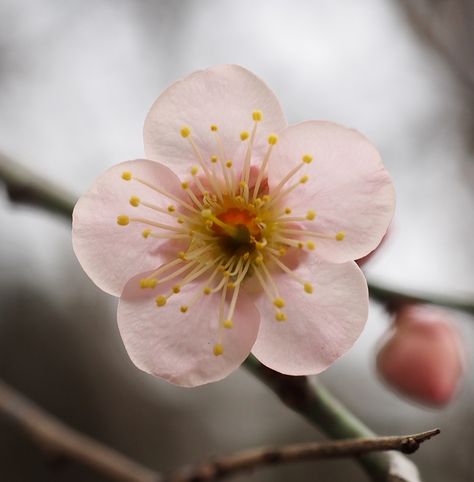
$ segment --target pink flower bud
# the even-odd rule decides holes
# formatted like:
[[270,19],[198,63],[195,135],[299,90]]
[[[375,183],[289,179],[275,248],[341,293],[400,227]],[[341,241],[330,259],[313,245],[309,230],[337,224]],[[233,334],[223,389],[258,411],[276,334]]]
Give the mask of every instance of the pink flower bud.
[[407,305],[399,310],[396,316],[394,326],[385,339],[377,357],[377,368],[383,379],[400,393],[428,405],[439,406],[445,405],[454,397],[463,372],[464,360],[464,354],[459,335],[453,322],[445,311],[426,305]]

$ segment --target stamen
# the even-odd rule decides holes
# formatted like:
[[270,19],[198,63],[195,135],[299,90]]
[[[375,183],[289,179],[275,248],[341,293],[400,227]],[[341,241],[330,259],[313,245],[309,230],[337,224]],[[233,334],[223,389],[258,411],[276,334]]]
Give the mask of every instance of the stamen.
[[223,354],[224,351],[223,346],[221,343],[217,343],[214,345],[213,352],[215,356],[219,356]]
[[120,215],[118,216],[117,217],[117,224],[121,226],[126,226],[129,224],[130,220],[130,218],[126,215]]
[[185,201],[178,197],[160,188],[156,187],[149,183],[139,178],[134,177],[133,179],[138,182],[146,186],[162,195],[171,199],[181,206],[195,213],[199,211],[194,207]]
[[254,202],[258,195],[261,183],[266,171],[267,165],[268,164],[273,147],[277,144],[278,140],[278,136],[275,134],[271,134],[268,138],[268,142],[269,146],[262,162],[254,188],[252,198]]

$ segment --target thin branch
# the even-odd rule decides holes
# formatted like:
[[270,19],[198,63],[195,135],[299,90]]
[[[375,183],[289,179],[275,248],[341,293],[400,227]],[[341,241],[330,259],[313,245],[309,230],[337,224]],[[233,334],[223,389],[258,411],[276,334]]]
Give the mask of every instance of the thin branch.
[[141,465],[115,450],[104,445],[95,440],[72,429],[51,415],[0,380],[0,414],[14,422],[41,448],[53,455],[62,456],[75,460],[88,466],[116,481],[125,482],[158,482],[162,479],[160,475]]
[[386,305],[389,310],[396,310],[404,305],[412,303],[433,304],[463,311],[467,313],[474,314],[474,295],[468,296],[456,296],[446,295],[439,293],[431,293],[413,290],[405,291],[398,289],[387,287],[369,280],[368,283],[370,298]]
[[[307,376],[289,376],[274,371],[263,365],[251,354],[244,363],[245,368],[249,370],[252,374],[271,389],[285,405],[300,415],[323,432],[332,439],[360,438],[371,438],[377,436],[369,428],[346,408],[325,389],[319,384],[311,384]],[[358,460],[373,481],[386,482],[390,467],[390,458],[385,454],[368,454],[361,456]]]
[[61,215],[70,221],[73,208],[77,198],[59,186],[47,180],[0,153],[0,180],[4,181],[8,196],[11,201],[15,203],[28,205]]
[[[10,201],[40,208],[61,215],[70,223],[73,208],[76,200],[75,196],[56,185],[33,173],[29,169],[18,164],[0,153],[0,179],[4,182]],[[392,307],[412,302],[435,304],[457,309],[474,314],[474,297],[467,298],[447,296],[441,294],[420,292],[416,294],[382,286],[369,282],[370,295],[375,299]]]
[[257,468],[261,468],[268,465],[284,464],[301,461],[334,458],[353,457],[376,451],[396,450],[405,453],[414,453],[423,442],[440,433],[440,429],[434,429],[429,431],[411,435],[382,437],[319,443],[314,442],[295,444],[279,447],[263,447],[239,452],[180,470],[165,478],[163,482],[210,482]]

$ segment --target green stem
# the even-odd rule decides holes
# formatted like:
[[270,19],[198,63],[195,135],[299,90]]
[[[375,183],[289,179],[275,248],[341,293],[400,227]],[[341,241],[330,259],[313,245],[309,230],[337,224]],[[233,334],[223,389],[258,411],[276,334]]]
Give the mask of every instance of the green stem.
[[[373,437],[374,433],[336,399],[320,384],[310,384],[308,377],[297,377],[280,374],[264,366],[251,355],[245,361],[244,366],[257,378],[270,388],[279,398],[283,403],[321,430],[329,437],[333,439],[360,438]],[[389,459],[386,453],[375,453],[359,457],[358,460],[374,482],[384,482],[388,479]]]

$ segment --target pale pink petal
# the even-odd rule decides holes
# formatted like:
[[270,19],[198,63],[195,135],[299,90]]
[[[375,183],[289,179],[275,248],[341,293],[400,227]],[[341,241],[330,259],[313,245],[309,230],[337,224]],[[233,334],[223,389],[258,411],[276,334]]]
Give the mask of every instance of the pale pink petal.
[[262,111],[264,120],[259,123],[257,141],[255,151],[257,157],[266,149],[268,134],[284,129],[287,124],[279,103],[274,94],[261,79],[242,67],[231,65],[221,65],[207,70],[195,72],[184,79],[173,84],[155,101],[147,117],[144,127],[144,139],[146,156],[159,161],[171,167],[178,175],[183,176],[189,173],[191,166],[199,164],[188,139],[182,138],[179,132],[184,125],[191,129],[191,134],[207,164],[212,155],[222,156],[217,144],[215,135],[209,128],[213,124],[218,126],[218,132],[225,150],[226,161],[232,159],[237,170],[243,159],[247,142],[242,142],[239,135],[243,131],[251,132],[253,124],[252,112],[256,110]]
[[[269,172],[270,189],[275,187],[291,168],[300,163],[303,155],[308,154],[313,157],[312,163],[303,167],[291,181],[297,181],[304,174],[309,175],[309,180],[292,191],[284,202],[284,206],[292,208],[294,213],[305,214],[310,208],[318,214],[314,221],[305,223],[307,228],[325,234],[331,239],[315,238],[318,254],[329,261],[340,262],[361,258],[376,248],[386,232],[393,215],[395,201],[394,190],[389,174],[384,168],[378,152],[366,138],[356,131],[329,122],[311,121],[289,127],[280,133],[280,139],[272,157]],[[337,241],[333,236],[342,231],[345,235],[344,241]]]
[[122,163],[114,166],[97,179],[90,190],[80,198],[74,209],[72,238],[74,251],[87,275],[102,289],[111,294],[119,296],[127,281],[133,276],[145,270],[157,268],[167,256],[166,252],[162,254],[157,249],[167,240],[160,240],[149,237],[145,239],[142,235],[143,229],[151,227],[140,223],[131,223],[126,226],[117,225],[117,216],[143,217],[158,222],[179,226],[173,218],[166,214],[159,213],[143,206],[133,207],[129,202],[131,196],[138,196],[140,200],[149,202],[163,208],[176,203],[133,179],[127,181],[122,178],[122,173],[127,171],[153,185],[163,188],[179,197],[184,195],[177,178],[168,168],[156,162],[147,160],[136,160]]
[[313,294],[308,294],[301,285],[288,274],[271,272],[285,305],[282,311],[288,316],[286,321],[275,321],[275,308],[267,297],[258,297],[256,303],[261,315],[261,322],[258,337],[252,352],[263,364],[279,372],[291,375],[302,375],[317,374],[324,370],[351,347],[360,335],[368,316],[368,294],[366,281],[361,271],[354,262],[335,264],[324,261],[312,256],[308,256],[295,267],[293,273],[313,286]]
[[[160,377],[177,385],[191,387],[219,380],[223,378],[239,367],[248,355],[256,339],[259,323],[259,314],[253,303],[243,294],[239,297],[238,304],[233,321],[234,325],[232,329],[221,328],[222,338],[218,340],[218,315],[220,300],[220,294],[203,295],[185,314],[180,311],[181,305],[190,305],[192,298],[204,287],[196,282],[183,287],[180,293],[170,297],[164,306],[156,307],[155,296],[170,293],[170,288],[158,285],[155,289],[140,289],[139,281],[146,273],[132,279],[126,286],[119,303],[118,312],[118,324],[128,354],[137,367],[146,372]],[[213,352],[214,345],[219,341],[223,344],[223,354],[216,356]]]

